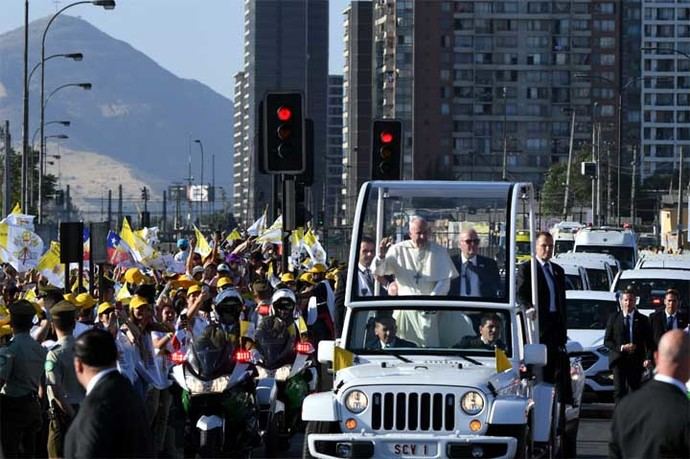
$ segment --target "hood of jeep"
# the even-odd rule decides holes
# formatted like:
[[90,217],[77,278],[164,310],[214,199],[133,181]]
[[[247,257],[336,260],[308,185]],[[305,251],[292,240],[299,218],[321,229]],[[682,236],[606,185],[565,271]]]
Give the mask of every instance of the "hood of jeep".
[[377,385],[381,384],[390,385],[451,385],[481,387],[485,387],[489,379],[497,376],[495,367],[489,364],[479,365],[466,364],[454,359],[452,360],[407,363],[386,361],[384,366],[381,362],[362,363],[338,371],[336,379],[336,387],[343,385],[348,386]]

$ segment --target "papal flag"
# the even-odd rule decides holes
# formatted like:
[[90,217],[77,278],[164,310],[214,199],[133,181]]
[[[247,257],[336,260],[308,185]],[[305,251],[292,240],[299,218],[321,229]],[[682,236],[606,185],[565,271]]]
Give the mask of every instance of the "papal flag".
[[509,359],[508,359],[504,350],[499,348],[500,347],[495,347],[495,355],[496,371],[500,373],[507,370],[512,368],[512,365]]
[[303,240],[304,247],[310,256],[312,265],[319,263],[326,265],[327,263],[327,256],[326,252],[321,245],[316,236],[310,228],[305,234]]
[[33,268],[35,268],[43,252],[44,244],[41,238],[32,231],[21,226],[7,225],[7,236],[5,248],[9,258],[8,262],[19,272],[25,272]]
[[243,238],[237,228],[235,228],[228,235],[225,240],[226,242],[231,243],[236,240],[239,240]]
[[251,236],[258,236],[263,233],[266,225],[266,214],[267,210],[264,210],[263,214],[247,229],[247,233]]
[[194,232],[196,241],[195,252],[200,254],[203,260],[204,259],[211,254],[212,250],[207,240],[201,231],[194,225]]
[[52,241],[49,248],[38,262],[36,268],[54,287],[64,288],[64,282],[65,278],[64,265],[60,261],[60,242]]
[[126,218],[123,221],[121,230],[119,235],[122,241],[124,241],[129,249],[135,261],[141,263],[146,259],[150,258],[153,254],[153,248],[150,246],[142,239],[133,232]]
[[268,242],[275,244],[282,244],[282,215],[277,217],[277,218],[269,228],[267,229],[258,237],[257,242],[263,243]]

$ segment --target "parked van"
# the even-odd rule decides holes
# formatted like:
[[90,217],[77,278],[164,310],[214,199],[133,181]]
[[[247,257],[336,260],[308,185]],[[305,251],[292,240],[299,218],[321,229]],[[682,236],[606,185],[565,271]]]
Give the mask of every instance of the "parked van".
[[572,263],[581,266],[586,270],[590,290],[609,291],[616,275],[620,269],[619,261],[611,255],[588,253],[571,253],[559,254],[554,257],[554,262],[560,265]]
[[575,241],[575,235],[584,225],[578,222],[570,222],[564,221],[555,225],[550,231],[554,239],[554,254],[565,253],[573,250]]
[[583,228],[576,234],[575,241],[574,252],[578,253],[598,253],[611,255],[617,259],[622,270],[633,269],[637,260],[637,244],[635,235],[631,230],[613,227],[603,227],[593,228]]

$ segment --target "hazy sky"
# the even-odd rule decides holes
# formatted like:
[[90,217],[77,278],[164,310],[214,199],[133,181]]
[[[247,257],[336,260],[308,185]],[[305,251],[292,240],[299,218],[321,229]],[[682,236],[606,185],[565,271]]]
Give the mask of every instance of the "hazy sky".
[[[234,73],[242,69],[243,37],[243,0],[116,0],[118,6],[110,12],[88,4],[75,6],[63,13],[83,18],[104,32],[133,46],[179,77],[198,80],[227,97],[232,98]],[[330,73],[342,74],[343,35],[342,12],[349,0],[330,0]],[[0,34],[13,29],[23,26],[25,0],[0,0]],[[64,0],[29,0],[29,21],[34,20],[53,13],[72,2]]]

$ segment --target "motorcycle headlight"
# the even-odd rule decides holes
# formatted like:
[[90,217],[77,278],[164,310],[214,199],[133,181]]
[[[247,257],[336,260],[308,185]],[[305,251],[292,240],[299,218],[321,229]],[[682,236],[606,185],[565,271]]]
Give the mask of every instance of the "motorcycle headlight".
[[366,409],[368,405],[368,398],[362,391],[354,390],[349,392],[345,398],[345,405],[349,411],[356,414],[360,413]]
[[470,391],[464,394],[460,402],[460,406],[463,411],[467,414],[473,416],[479,414],[483,410],[485,403],[484,397],[478,392],[474,391]]

